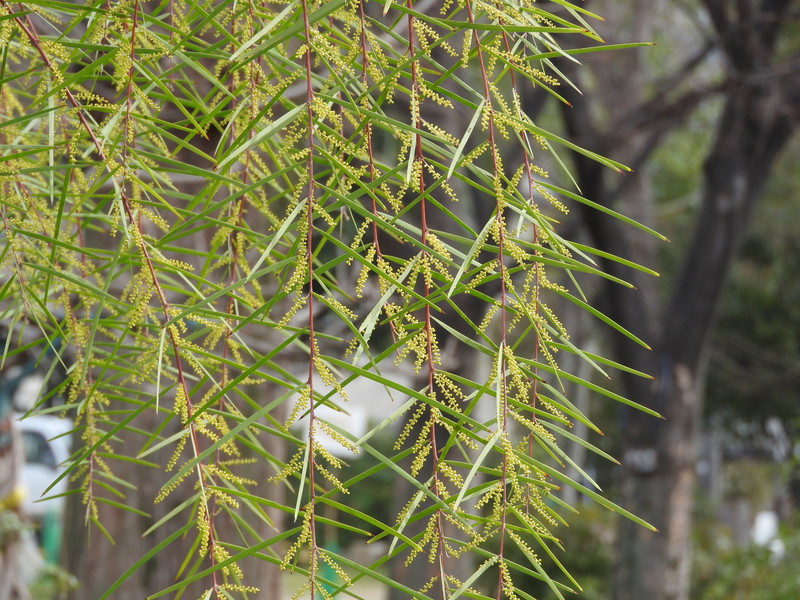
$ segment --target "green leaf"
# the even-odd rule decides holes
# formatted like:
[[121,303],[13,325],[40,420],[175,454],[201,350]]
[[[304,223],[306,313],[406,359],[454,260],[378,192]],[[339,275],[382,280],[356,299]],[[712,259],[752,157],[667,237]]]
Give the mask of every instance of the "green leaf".
[[305,108],[303,105],[298,105],[288,111],[261,129],[254,135],[248,139],[246,143],[235,146],[230,150],[222,155],[222,159],[217,164],[217,170],[223,171],[234,162],[245,152],[259,145],[262,141],[275,135],[294,119],[296,115]]

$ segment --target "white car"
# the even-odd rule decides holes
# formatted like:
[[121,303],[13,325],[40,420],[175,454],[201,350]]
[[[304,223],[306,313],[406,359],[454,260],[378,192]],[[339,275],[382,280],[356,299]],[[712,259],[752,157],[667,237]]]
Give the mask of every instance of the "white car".
[[37,415],[18,420],[17,424],[21,434],[25,460],[21,473],[21,483],[25,490],[25,498],[23,504],[24,514],[35,520],[41,520],[49,513],[62,514],[65,502],[65,497],[53,497],[67,492],[68,478],[64,477],[50,489],[51,484],[64,472],[64,465],[69,457],[71,449],[71,437],[69,433],[74,425],[70,420],[48,415]]

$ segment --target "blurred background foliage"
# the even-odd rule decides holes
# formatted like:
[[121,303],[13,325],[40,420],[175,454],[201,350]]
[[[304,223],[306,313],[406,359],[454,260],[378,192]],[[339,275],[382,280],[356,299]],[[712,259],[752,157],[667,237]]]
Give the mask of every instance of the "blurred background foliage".
[[[796,157],[800,155],[800,142],[794,137],[771,165],[767,182],[749,220],[749,227],[736,251],[707,353],[702,359],[705,381],[696,468],[700,483],[694,495],[692,578],[688,596],[693,600],[794,600],[800,593],[800,521],[797,515],[800,486],[797,464],[800,411],[800,227],[798,204],[800,189]],[[653,39],[656,46],[629,54],[637,56],[636,74],[642,94],[661,94],[660,83],[680,72],[689,53],[707,43],[713,48],[690,74],[680,79],[664,98],[697,92],[697,101],[681,109],[681,118],[670,124],[634,174],[642,185],[630,203],[648,215],[649,223],[672,241],[654,248],[652,266],[662,274],[655,286],[659,297],[669,296],[690,244],[703,202],[704,162],[713,148],[713,133],[722,116],[731,80],[736,74],[708,15],[711,10],[730,9],[730,2],[680,0],[641,2],[594,2],[608,18],[605,35],[609,41]],[[558,556],[581,584],[585,600],[613,598],[613,571],[619,532],[613,514],[599,507],[583,503],[569,528],[560,528],[561,541],[568,551]],[[369,479],[359,495],[350,498],[355,509],[388,521],[394,494],[390,475],[385,469]],[[606,435],[593,437],[591,441],[616,457],[624,455],[621,443],[628,423],[619,410],[606,403],[592,403],[588,413]],[[795,10],[785,17],[772,59],[792,65],[794,75],[800,46],[800,28]],[[585,87],[611,98],[606,104],[598,103],[596,119],[601,124],[610,125],[623,107],[614,102],[614,82],[587,68]],[[768,545],[754,544],[752,533],[755,515],[766,510],[779,515],[778,538],[784,547],[781,555]],[[587,467],[611,497],[622,495],[620,473],[609,463],[590,456]],[[526,588],[533,597],[544,600],[554,597],[545,584],[533,577]],[[557,126],[560,115],[552,104],[538,106],[542,120]],[[369,469],[374,459],[367,455],[357,458],[359,470]],[[637,10],[643,28],[625,28]],[[738,3],[754,10],[767,4],[753,1]],[[341,530],[337,542],[348,545],[348,532]],[[784,77],[787,86],[794,85],[796,77]],[[545,568],[555,576],[559,570],[551,564]],[[611,64],[609,71],[627,68]]]

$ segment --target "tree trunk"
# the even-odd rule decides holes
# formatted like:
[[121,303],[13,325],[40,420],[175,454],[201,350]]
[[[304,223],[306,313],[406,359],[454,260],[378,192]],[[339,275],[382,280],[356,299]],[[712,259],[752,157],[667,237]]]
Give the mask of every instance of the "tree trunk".
[[[717,319],[717,313],[731,266],[751,215],[775,159],[793,133],[793,123],[787,118],[764,111],[765,89],[761,87],[743,86],[731,91],[719,123],[716,140],[705,162],[703,201],[694,236],[675,286],[657,347],[658,370],[654,372],[662,379],[648,405],[661,411],[667,421],[653,425],[642,414],[631,415],[632,428],[624,433],[629,442],[624,455],[626,466],[623,489],[625,506],[658,528],[661,534],[650,534],[626,523],[620,528],[620,550],[615,598],[622,600],[645,597],[667,600],[684,600],[689,597],[691,509],[695,476],[695,458],[702,405],[704,375],[708,340]],[[634,394],[633,399],[640,401],[647,397]]]
[[[72,594],[70,600],[97,599],[143,556],[186,524],[191,507],[186,507],[177,515],[144,537],[145,532],[154,524],[181,505],[193,492],[191,481],[182,485],[157,505],[154,501],[162,486],[174,473],[138,465],[127,461],[114,461],[112,465],[115,476],[134,485],[134,489],[127,490],[126,504],[150,516],[145,516],[106,505],[99,504],[99,520],[114,541],[108,540],[96,526],[85,526],[85,508],[80,495],[70,496],[66,511],[63,543],[65,567],[81,584]],[[198,560],[197,550],[193,545],[198,531],[192,522],[188,531],[171,542],[169,548],[137,569],[110,597],[115,598],[145,598],[172,585],[192,572],[192,567]],[[252,558],[241,562],[245,585],[258,587],[260,592],[251,596],[259,600],[272,600],[280,597],[280,577],[278,567],[272,563]],[[259,482],[249,492],[271,500],[283,492],[283,488],[268,483],[267,478],[274,474],[264,460],[259,460],[239,474]],[[221,511],[213,519],[219,540],[245,545],[256,541],[242,539],[236,524]],[[133,425],[145,432],[154,431],[162,418],[152,411],[145,411]],[[186,586],[181,598],[197,598],[211,586],[211,580],[207,577]],[[266,450],[279,457],[285,455],[285,444],[280,438],[262,439]],[[145,458],[159,465],[166,465],[172,454],[171,445]],[[244,515],[265,539],[275,533],[267,531],[266,524]],[[143,439],[126,431],[120,434],[124,445],[140,445]],[[270,513],[270,517],[277,528],[281,528],[280,515]],[[210,567],[207,556],[196,571]],[[175,428],[168,426],[162,434],[166,436]],[[179,576],[185,560],[183,575]]]
[[31,565],[23,564],[29,558],[25,553],[24,525],[20,513],[21,494],[19,477],[22,463],[22,442],[11,412],[11,397],[0,398],[0,600],[28,600],[26,575],[32,575]]
[[[668,303],[661,308],[652,282],[611,261],[603,266],[613,274],[636,284],[638,291],[633,292],[611,284],[606,287],[601,305],[610,318],[652,344],[655,351],[648,353],[619,334],[612,339],[617,357],[624,363],[656,376],[655,382],[629,377],[624,380],[627,397],[660,412],[666,418],[662,422],[638,411],[624,410],[622,505],[655,526],[660,533],[653,533],[625,520],[620,525],[614,584],[614,599],[684,600],[689,597],[691,554],[691,513],[695,475],[695,455],[699,434],[707,347],[730,268],[774,161],[794,132],[800,88],[797,61],[776,67],[772,52],[789,3],[782,0],[736,4],[707,0],[705,4],[717,32],[716,46],[727,59],[728,74],[716,135],[704,164],[702,200],[696,227]],[[656,97],[632,108],[623,98],[614,109],[628,116],[649,110],[655,116],[650,124],[643,119],[638,128],[623,122],[606,126],[578,97],[564,113],[571,140],[619,159],[643,157],[657,145],[664,130],[657,122],[670,100]],[[609,207],[621,203],[641,177],[637,162],[624,184],[610,185],[607,171],[582,157],[575,162],[580,188],[586,196]],[[584,220],[598,248],[648,265],[626,226],[593,211],[584,211]],[[701,97],[687,94],[685,103],[673,102],[677,108],[691,109]],[[649,148],[635,150],[642,136],[650,136]],[[625,97],[638,98],[637,90],[628,90]],[[619,84],[609,97],[620,98]],[[624,139],[613,135],[624,129]]]

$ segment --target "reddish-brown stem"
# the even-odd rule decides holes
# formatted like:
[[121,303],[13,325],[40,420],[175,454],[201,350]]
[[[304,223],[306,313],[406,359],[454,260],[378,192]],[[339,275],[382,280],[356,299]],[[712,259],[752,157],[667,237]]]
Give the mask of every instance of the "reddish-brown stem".
[[316,595],[317,559],[319,551],[316,532],[315,497],[315,427],[314,366],[317,355],[317,347],[314,316],[314,274],[313,251],[313,228],[315,201],[314,158],[314,119],[313,108],[314,94],[312,76],[311,34],[307,0],[302,0],[303,22],[305,41],[306,95],[308,126],[307,145],[308,143],[307,168],[308,185],[306,215],[306,263],[308,282],[308,296],[309,361],[307,385],[309,390],[309,416],[308,453],[309,501],[307,507],[309,512],[310,544],[310,563],[309,567],[310,587],[310,599],[314,600]]
[[[237,241],[238,231],[232,231],[228,237],[228,242],[231,254],[229,285],[233,286],[238,272],[239,248]],[[227,382],[228,368],[226,362],[229,350],[229,342],[231,335],[230,319],[228,321],[222,351],[222,378],[221,385],[224,389]],[[236,211],[236,220],[237,230],[240,230],[243,223],[245,208],[245,194],[239,198]],[[246,186],[249,178],[250,150],[244,152],[242,175],[242,182]],[[249,37],[254,35],[253,21],[254,13],[252,2],[248,2],[248,8],[251,15]],[[234,297],[232,293],[228,298],[227,309],[227,314],[233,314],[234,306]],[[250,70],[249,75],[249,81],[252,98],[256,97],[254,91],[257,83],[254,79]],[[255,117],[257,109],[251,101],[250,111],[251,119]],[[231,36],[236,39],[235,22],[231,22]],[[232,143],[236,136],[235,128],[231,128],[229,136]],[[234,87],[233,76],[229,75],[231,81],[228,89],[233,93]],[[249,135],[251,139],[255,133],[251,128]],[[220,404],[224,401],[221,397]]]
[[[496,217],[498,226],[497,237],[498,253],[497,260],[500,277],[500,316],[501,320],[500,345],[497,369],[497,376],[500,382],[502,407],[502,422],[498,424],[506,438],[508,431],[508,407],[506,375],[507,311],[506,270],[504,255],[505,235],[504,208],[500,192],[497,190]],[[484,91],[485,110],[488,110],[488,134],[497,189],[502,174],[500,169],[495,138],[495,129],[491,91],[478,30],[474,28],[473,37],[477,52]],[[502,494],[502,504],[498,555],[500,561],[504,560],[506,529],[507,531],[507,499],[508,457],[504,451],[500,479]],[[496,593],[497,600],[501,599],[503,591],[503,574],[499,572]],[[469,22],[474,25],[474,17],[470,0],[465,1]]]
[[[368,87],[368,73],[369,59],[367,47],[366,24],[366,19],[364,5],[364,1],[360,0],[359,5],[360,33],[360,48],[362,56],[362,81],[365,94]],[[367,121],[365,128],[365,135],[367,144],[368,156],[368,170],[371,184],[375,181],[375,171],[371,122]],[[373,236],[373,244],[375,248],[376,257],[381,257],[381,252],[378,234],[378,213],[376,200],[373,192],[370,196],[373,219],[371,228]]]
[[[165,325],[170,319],[170,305],[161,286],[144,240],[142,235],[137,235],[138,247],[162,309]],[[14,20],[28,39],[50,72],[56,72],[56,68],[43,48],[32,22],[27,14],[24,21],[10,9],[6,0],[0,0],[1,4],[14,16]],[[87,119],[84,110],[68,87],[64,87],[63,92],[68,101],[75,109],[79,120],[101,160],[107,164],[109,159]],[[180,355],[180,345],[174,327],[169,327],[168,332],[175,357],[178,382],[187,404],[188,413],[191,417],[193,410],[190,393]],[[125,189],[126,185],[124,175],[120,191],[120,198],[124,213],[129,223],[141,233],[141,227],[133,210]],[[127,156],[128,130],[132,101],[133,63],[128,74],[129,80],[127,89],[125,126],[123,145],[123,159]],[[131,61],[135,60],[135,35],[138,13],[138,0],[134,4],[131,40]],[[189,422],[190,438],[195,456],[199,456],[200,450],[196,428]],[[199,463],[197,470],[204,503],[207,497],[206,486]],[[123,165],[123,173],[127,173],[127,165]],[[213,546],[213,528],[211,534]]]
[[[529,134],[524,128],[517,132],[523,141],[522,147],[524,168],[528,183],[528,199],[532,207],[535,206],[534,182],[530,156],[528,151],[529,143]],[[538,272],[535,276],[534,289],[534,302],[533,311],[537,318],[539,314],[538,291]],[[509,69],[512,91],[518,101],[519,97],[515,69]],[[531,400],[532,408],[535,408],[538,390],[538,379],[534,376],[532,385]],[[511,54],[511,47],[506,30],[502,31],[502,37],[506,51]],[[533,456],[533,433],[528,433],[528,455]],[[538,244],[538,225],[534,220],[533,225],[533,245]],[[537,340],[534,346],[534,362],[538,362],[539,352],[539,336],[537,332]],[[532,412],[532,421],[536,423],[536,415]],[[500,18],[498,23],[502,24],[504,19]],[[524,46],[520,51],[525,54]],[[500,8],[499,4],[495,3],[496,8]]]
[[[237,230],[231,232],[228,238],[229,250],[231,254],[229,285],[233,285],[238,273],[239,247],[237,241],[237,236],[243,222],[245,202],[245,196],[243,193],[236,206],[236,220]],[[223,390],[227,386],[228,378],[228,367],[227,362],[232,332],[231,319],[227,319],[222,346],[222,368],[220,386]],[[250,150],[245,150],[243,159],[242,178],[243,184],[247,186],[250,155]],[[209,526],[213,524],[213,516],[216,512],[216,496],[212,496],[209,513]],[[229,294],[226,310],[226,314],[233,315],[234,311],[234,294]],[[220,591],[217,587],[216,570],[213,574],[213,584],[216,591],[217,598],[221,598]],[[215,452],[215,463],[221,463],[221,450],[218,446]],[[249,79],[251,92],[255,84],[250,70]],[[235,21],[231,22],[231,35],[235,38]],[[223,407],[225,397],[221,396],[218,403],[219,409]],[[231,142],[235,137],[235,130],[231,127],[230,136]],[[211,564],[215,565],[215,557],[211,555]],[[250,38],[254,34],[251,21]],[[233,81],[228,88],[233,91]],[[252,4],[248,3],[250,10],[252,15]],[[255,112],[251,106],[251,118]],[[251,129],[250,138],[254,134]]]
[[[501,176],[495,136],[495,131],[493,109],[490,86],[487,73],[479,36],[477,29],[473,29],[473,37],[476,45],[484,92],[485,108],[488,112],[488,133],[495,179],[499,181]],[[505,235],[503,202],[498,194],[496,216],[498,223],[498,268],[500,273],[501,331],[501,347],[505,349],[507,323],[506,288],[505,280],[506,276],[506,269],[504,261],[504,245]],[[466,0],[466,5],[469,22],[474,25],[474,17],[470,0]],[[504,363],[502,356],[500,363]]]
[[[408,27],[408,49],[411,66],[411,102],[415,109],[415,153],[412,159],[419,162],[417,183],[420,196],[420,225],[422,246],[427,246],[429,233],[424,172],[425,163],[421,136],[419,132],[422,128],[419,86],[419,75],[414,46],[414,29],[413,0],[406,0],[409,11],[407,19]],[[427,361],[427,392],[433,394],[436,369],[434,354],[434,338],[430,303],[428,302],[431,292],[427,274],[423,277],[424,283],[423,296],[426,301],[424,307]],[[447,597],[444,557],[445,544],[441,509],[437,508],[435,519],[437,536],[439,579],[442,600]],[[436,439],[436,421],[430,408],[432,414],[429,428],[432,462],[432,491],[435,496],[439,497],[439,480],[438,476],[440,456]],[[423,248],[422,252],[427,256],[428,251]]]
[[126,92],[126,107],[123,132],[123,147],[122,151],[123,167],[123,176],[122,187],[124,191],[127,185],[127,160],[131,123],[131,111],[133,99],[134,73],[136,58],[135,52],[136,46],[135,40],[137,31],[138,21],[139,1],[135,0],[133,6],[133,14],[131,30],[131,37],[129,57],[130,63],[128,74],[128,82]]
[[[253,24],[257,18],[257,15],[252,0],[248,0],[248,11],[250,16],[249,20],[250,36],[252,37],[255,33]],[[260,71],[253,75],[253,70],[252,68],[248,70],[251,89],[252,92],[259,83],[260,75]],[[258,111],[258,107],[255,103],[251,102],[251,114],[254,119]],[[261,67],[262,61],[262,57],[260,53],[256,59],[256,64]],[[251,97],[255,97],[255,95],[251,93]]]
[[[367,29],[364,0],[360,0],[359,4],[360,36],[360,48],[362,56],[362,80],[365,96],[368,97],[368,74],[369,58],[366,33]],[[371,210],[373,217],[371,226],[373,245],[375,249],[375,258],[379,259],[383,257],[380,244],[378,223],[380,219],[377,204],[375,191],[370,192]],[[374,156],[371,121],[367,120],[365,127],[365,135],[367,144],[369,183],[373,184],[376,178],[376,172]],[[393,341],[397,339],[394,319],[389,319],[388,324]]]
[[[29,16],[26,14],[25,22],[10,9],[6,0],[0,0],[0,3],[8,10],[10,14],[15,15],[13,18],[42,59],[46,66],[51,72],[55,72],[56,70],[52,62],[42,47]],[[77,101],[69,88],[65,87],[63,90],[70,104],[77,109],[78,118],[86,131],[101,158],[105,161],[106,157],[104,152],[86,118],[81,106]]]

